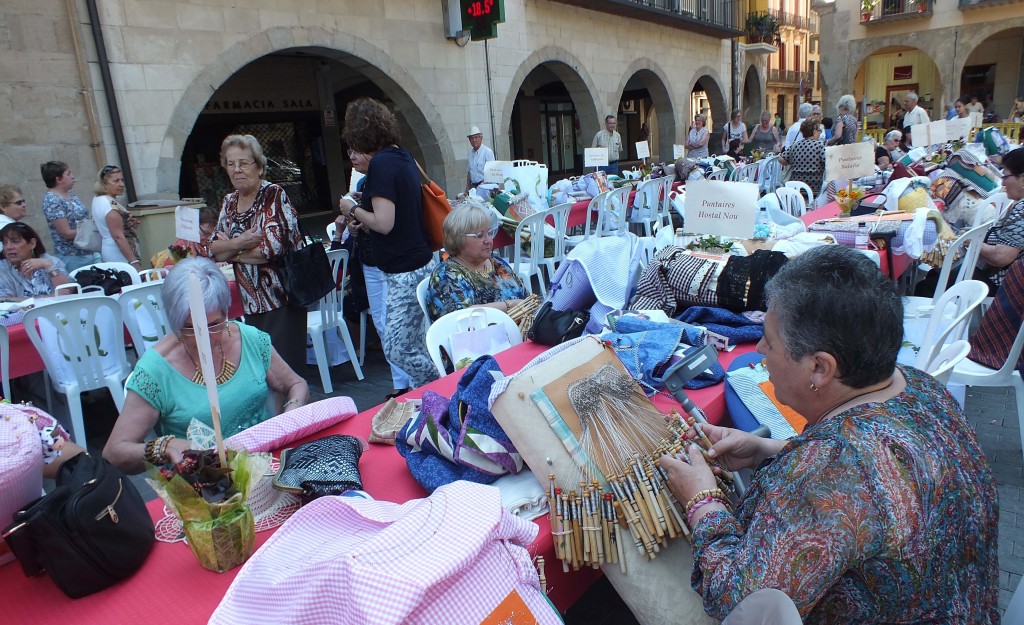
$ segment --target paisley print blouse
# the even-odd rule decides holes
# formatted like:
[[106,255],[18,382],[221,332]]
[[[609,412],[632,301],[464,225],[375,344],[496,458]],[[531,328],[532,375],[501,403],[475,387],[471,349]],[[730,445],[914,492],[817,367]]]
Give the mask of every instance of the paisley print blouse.
[[750,489],[734,515],[716,510],[699,520],[694,535],[694,568],[691,581],[710,615],[723,619],[743,597],[762,587],[783,589],[796,603],[805,623],[998,623],[997,494],[991,471],[973,431],[955,401],[938,382],[914,369],[901,369],[909,383],[903,393],[885,402],[860,405],[808,428],[756,471]]

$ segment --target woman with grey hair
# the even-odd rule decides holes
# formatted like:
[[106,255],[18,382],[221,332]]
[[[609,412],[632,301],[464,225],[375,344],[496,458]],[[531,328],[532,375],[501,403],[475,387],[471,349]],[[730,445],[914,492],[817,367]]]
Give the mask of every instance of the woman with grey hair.
[[493,241],[497,228],[495,216],[481,206],[463,205],[453,210],[443,221],[444,245],[450,257],[433,271],[428,282],[427,305],[432,322],[448,313],[474,306],[490,307],[506,312],[517,305],[529,294],[521,279],[502,258],[493,254]]
[[279,273],[279,265],[286,252],[303,247],[297,215],[282,187],[263,180],[267,162],[259,142],[253,135],[235,135],[225,137],[221,147],[221,162],[236,191],[225,196],[210,251],[216,261],[226,261],[233,264],[247,323],[269,334],[274,346],[291,368],[299,370],[306,365],[306,310],[290,306]]
[[875,152],[876,166],[884,171],[891,170],[893,162],[895,163],[904,156],[904,152],[900,150],[899,145],[902,139],[902,132],[898,130],[892,130],[884,136],[882,145],[876,146]]
[[843,145],[855,143],[857,134],[858,126],[856,115],[856,101],[853,95],[848,94],[841,97],[836,106],[836,110],[838,115],[835,121],[833,132],[833,137],[828,143],[828,145]]
[[[895,366],[903,335],[903,304],[897,286],[865,257],[852,249],[832,245],[816,248],[788,262],[767,285],[768,308],[764,336],[757,346],[778,400],[806,419],[806,429],[789,440],[765,439],[724,427],[700,426],[714,444],[707,454],[729,469],[754,468],[749,489],[732,514],[718,498],[702,494],[688,511],[693,532],[693,588],[703,595],[706,612],[719,619],[727,615],[742,598],[761,588],[777,588],[793,599],[805,623],[857,622],[861,623],[941,621],[979,623],[998,623],[997,511],[995,482],[971,425],[942,384],[917,369]],[[687,461],[665,455],[661,460],[678,501],[687,502],[717,484],[698,448],[690,447]]]
[[[125,403],[103,452],[105,457],[126,472],[137,473],[144,469],[144,460],[156,465],[180,461],[183,452],[191,447],[185,434],[193,419],[213,427],[188,299],[189,276],[195,274],[199,280],[207,316],[207,322],[221,410],[221,427],[225,438],[268,419],[267,394],[272,390],[285,397],[282,409],[287,410],[304,405],[309,397],[307,383],[287,365],[272,346],[269,335],[253,327],[227,319],[231,298],[228,283],[218,267],[207,258],[189,258],[176,263],[160,289],[172,333],[162,338],[140,359],[128,381]],[[146,434],[155,427],[161,436],[156,441],[145,442]]]

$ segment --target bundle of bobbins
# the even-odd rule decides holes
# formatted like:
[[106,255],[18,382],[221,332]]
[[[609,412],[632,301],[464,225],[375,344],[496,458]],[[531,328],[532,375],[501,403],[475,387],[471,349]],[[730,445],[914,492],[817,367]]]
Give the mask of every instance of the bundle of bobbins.
[[[645,558],[653,560],[669,541],[682,536],[691,541],[692,529],[686,521],[687,513],[711,499],[724,503],[731,510],[736,491],[731,473],[706,454],[713,444],[697,426],[693,416],[684,417],[673,411],[669,418],[669,438],[663,439],[652,454],[644,457],[635,456],[628,461],[628,469],[621,474],[606,476],[607,487],[603,489],[599,481],[580,481],[569,489],[559,486],[554,473],[549,473],[549,502],[551,527],[556,556],[560,559],[565,572],[586,567],[598,568],[604,563],[619,564],[622,572],[627,573],[623,550],[636,549]],[[716,474],[718,488],[706,493],[696,501],[678,502],[668,488],[668,475],[657,462],[663,454],[678,455],[689,461],[685,449],[692,443],[696,443],[709,464],[720,469]]]

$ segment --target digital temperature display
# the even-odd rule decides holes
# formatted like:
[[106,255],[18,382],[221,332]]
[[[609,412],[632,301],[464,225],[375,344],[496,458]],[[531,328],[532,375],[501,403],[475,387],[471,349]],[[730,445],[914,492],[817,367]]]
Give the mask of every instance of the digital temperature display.
[[463,29],[470,31],[472,40],[478,41],[497,37],[497,24],[505,22],[505,11],[504,0],[460,0]]

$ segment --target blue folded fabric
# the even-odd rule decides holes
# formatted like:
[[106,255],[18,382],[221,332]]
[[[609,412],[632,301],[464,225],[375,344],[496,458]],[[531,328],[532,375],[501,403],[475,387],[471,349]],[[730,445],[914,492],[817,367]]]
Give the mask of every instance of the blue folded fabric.
[[691,306],[675,318],[690,324],[702,326],[715,333],[729,338],[731,344],[736,344],[759,341],[763,335],[763,325],[753,321],[742,315],[721,308],[697,306]]
[[[659,373],[666,370],[673,354],[680,345],[703,346],[703,335],[701,331],[676,324],[657,322],[632,316],[618,318],[615,325],[618,331],[603,334],[601,339],[609,341],[628,372],[639,381],[645,392],[649,396],[664,388],[664,379]],[[703,388],[721,381],[725,375],[724,369],[716,363],[708,371],[684,383],[684,388],[691,389]]]

